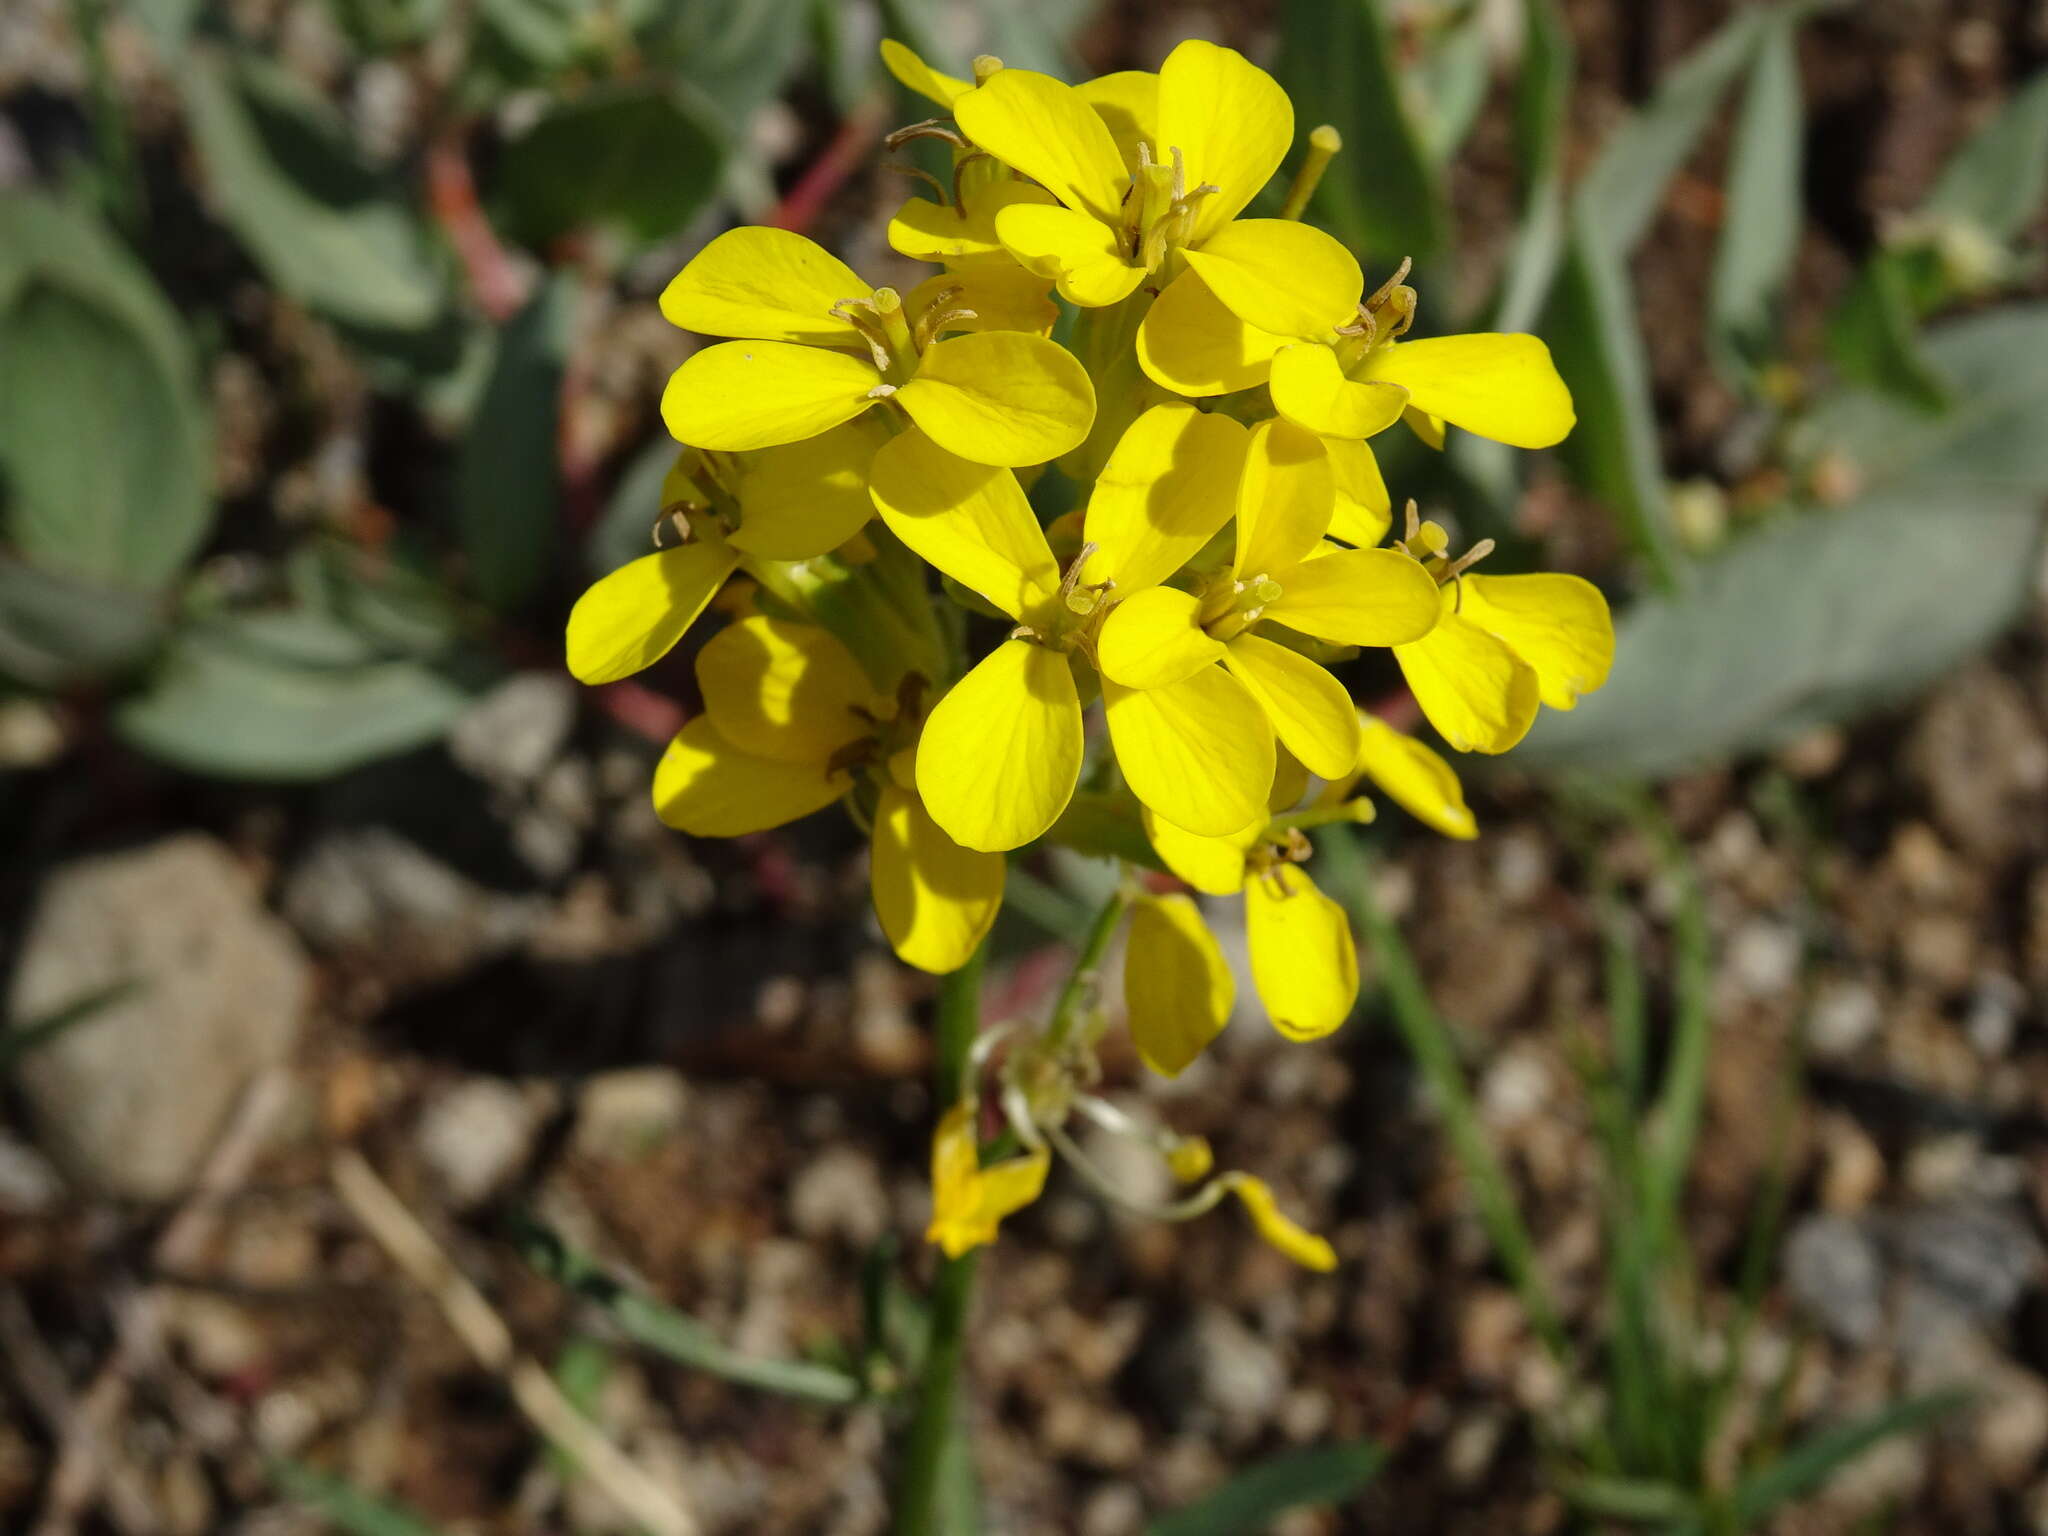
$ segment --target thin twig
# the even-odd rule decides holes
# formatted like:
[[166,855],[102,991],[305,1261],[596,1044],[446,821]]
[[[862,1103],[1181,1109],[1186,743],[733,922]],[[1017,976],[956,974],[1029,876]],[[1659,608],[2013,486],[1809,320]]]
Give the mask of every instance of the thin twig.
[[631,1518],[656,1536],[697,1536],[695,1519],[570,1403],[548,1373],[536,1360],[518,1353],[507,1324],[359,1153],[343,1147],[333,1157],[329,1173],[338,1195],[386,1254],[437,1303],[446,1321],[480,1363],[505,1378],[515,1402],[543,1436],[576,1461],[585,1475]]

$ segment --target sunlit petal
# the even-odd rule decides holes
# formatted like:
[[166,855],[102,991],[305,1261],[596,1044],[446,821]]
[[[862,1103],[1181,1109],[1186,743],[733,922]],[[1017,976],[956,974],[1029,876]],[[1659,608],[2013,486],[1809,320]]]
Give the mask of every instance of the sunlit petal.
[[1128,170],[1136,170],[1138,142],[1154,147],[1160,142],[1158,131],[1159,75],[1151,72],[1131,70],[1100,76],[1076,85],[1075,92],[1097,112],[1109,129]]
[[919,431],[901,433],[876,453],[869,471],[873,503],[892,533],[927,562],[1018,620],[1055,597],[1061,577],[1054,556],[1013,472],[972,463],[946,451]]
[[861,345],[855,326],[832,311],[839,301],[868,297],[874,290],[839,259],[803,235],[773,227],[749,226],[726,231],[713,239],[671,280],[660,299],[661,312],[674,325],[709,335],[841,346]]
[[1507,751],[1527,734],[1540,704],[1539,685],[1535,670],[1519,658],[1505,642],[1448,610],[1433,630],[1415,642],[1395,647],[1394,653],[1413,694],[1430,723],[1454,750],[1495,754]]
[[870,463],[887,434],[871,418],[863,417],[801,442],[757,451],[740,460],[736,494],[741,510],[740,527],[728,537],[733,549],[766,559],[801,560],[829,553],[851,538],[874,514],[867,487]]
[[1178,895],[1142,897],[1133,907],[1124,967],[1124,994],[1128,1027],[1139,1056],[1151,1070],[1171,1078],[1183,1071],[1227,1024],[1235,1001],[1235,984],[1230,969],[1193,899]]
[[824,808],[846,791],[846,775],[828,773],[822,764],[784,762],[744,753],[724,740],[706,715],[688,722],[669,745],[656,769],[652,787],[653,803],[660,819],[671,827],[696,836],[733,837],[778,827]]
[[[1178,43],[1159,72],[1157,158],[1165,163],[1176,149],[1183,154],[1188,184],[1213,183],[1219,190],[1199,201],[1191,239],[1199,244],[1226,226],[1272,178],[1292,144],[1294,116],[1287,94],[1272,77],[1233,50],[1197,38]],[[1355,299],[1361,285],[1354,280],[1348,296]]]
[[822,764],[849,743],[869,733],[872,724],[858,712],[872,702],[873,689],[847,646],[821,627],[757,615],[733,622],[706,642],[696,661],[696,674],[708,715],[723,738],[742,751],[783,761]]
[[1157,816],[1148,808],[1140,808],[1147,839],[1171,872],[1196,889],[1215,896],[1236,895],[1246,885],[1246,854],[1264,833],[1265,819],[1256,819],[1238,832],[1222,837],[1207,837],[1188,832]]
[[1455,771],[1443,758],[1424,743],[1370,715],[1360,715],[1361,745],[1356,767],[1374,785],[1419,820],[1446,836],[1469,840],[1477,835],[1477,822],[1466,803]]
[[990,332],[959,336],[936,343],[925,352],[915,376],[894,396],[922,430],[941,446],[973,462],[1009,466],[1033,465],[1051,460],[1084,441],[1095,414],[1094,389],[1085,369],[1070,353],[1045,337],[1014,332]]
[[963,966],[994,922],[1003,894],[1007,866],[1001,854],[962,849],[928,816],[915,794],[890,785],[882,790],[874,817],[871,854],[872,896],[878,919],[897,956],[908,964],[939,975]]
[[964,208],[921,198],[910,198],[891,220],[886,234],[891,248],[913,259],[940,263],[957,268],[985,265],[1009,266],[1013,259],[998,237],[997,222],[1003,209],[1019,204],[1053,206],[1052,194],[1035,184],[1010,178],[976,188],[970,195],[963,187]]
[[1351,772],[1358,755],[1358,723],[1355,705],[1341,683],[1319,664],[1293,650],[1247,632],[1229,642],[1224,664],[1259,700],[1283,745],[1311,772],[1325,778],[1337,778]]
[[1171,281],[1148,311],[1138,331],[1137,356],[1145,374],[1162,387],[1196,398],[1235,392],[1265,382],[1271,357],[1288,339],[1250,326],[1225,307],[1192,269]]
[[1082,571],[1086,582],[1114,581],[1120,594],[1152,586],[1174,574],[1224,526],[1234,510],[1248,439],[1246,430],[1232,419],[1175,402],[1153,406],[1134,421],[1116,445],[1091,494],[1083,524],[1084,538],[1098,546]]
[[1570,394],[1555,367],[1546,344],[1533,335],[1484,333],[1397,341],[1368,355],[1361,376],[1398,384],[1408,389],[1413,409],[1490,439],[1523,448],[1546,448],[1563,439],[1576,421]]
[[1117,760],[1134,795],[1164,819],[1202,836],[1224,836],[1265,818],[1265,798],[1274,773],[1274,732],[1252,693],[1222,668],[1214,665],[1170,686],[1134,691],[1105,678],[1103,688],[1106,718]]
[[1355,945],[1344,909],[1320,891],[1298,865],[1281,863],[1249,881],[1245,888],[1247,934],[1255,985],[1275,1029],[1292,1040],[1312,1040],[1329,1034],[1344,1024],[1356,1002],[1359,980]]
[[995,218],[995,229],[1004,247],[1030,271],[1054,280],[1061,295],[1083,309],[1115,304],[1136,290],[1146,275],[1144,267],[1130,263],[1118,240],[1117,231],[1089,213],[1063,207],[1020,204],[1004,208]]
[[1078,780],[1083,748],[1081,705],[1065,656],[1021,638],[1000,645],[942,698],[925,724],[916,761],[916,785],[927,810],[952,839],[966,848],[998,852],[1026,844],[1042,834],[1066,806]]
[[1555,709],[1571,710],[1582,694],[1596,690],[1605,682],[1614,656],[1614,633],[1608,605],[1599,590],[1580,577],[1555,572],[1493,577],[1464,576],[1460,609],[1465,619],[1501,639],[1537,673],[1542,702]]
[[1441,601],[1435,583],[1417,561],[1400,551],[1387,549],[1333,550],[1284,573],[1282,598],[1267,608],[1265,616],[1300,632],[1334,644],[1370,646],[1399,645],[1426,635],[1436,625]]
[[1358,547],[1372,547],[1384,537],[1391,522],[1391,499],[1371,446],[1361,441],[1326,439],[1325,444],[1332,470],[1335,494],[1335,508],[1327,536]]
[[1303,561],[1324,536],[1334,512],[1334,482],[1326,448],[1317,436],[1285,421],[1266,421],[1253,428],[1236,496],[1237,540],[1231,573],[1240,578],[1283,571]]
[[1279,1211],[1276,1201],[1264,1182],[1248,1174],[1234,1173],[1225,1176],[1228,1186],[1241,1200],[1261,1237],[1280,1252],[1304,1267],[1319,1272],[1331,1272],[1337,1267],[1337,1255],[1327,1240],[1305,1229]]
[[582,594],[572,610],[567,626],[566,657],[569,671],[587,685],[613,682],[645,669],[667,653],[708,605],[737,563],[733,550],[717,540],[701,540],[637,558],[601,579]]
[[958,98],[974,88],[973,82],[948,75],[931,67],[913,50],[895,39],[885,38],[880,42],[880,53],[885,66],[893,77],[907,89],[932,101],[942,107],[950,108]]
[[670,377],[660,404],[664,422],[678,440],[703,449],[743,451],[797,442],[830,430],[869,409],[880,375],[868,359],[822,348],[772,341],[743,340],[721,343],[695,353]]
[[1224,658],[1225,647],[1205,633],[1197,624],[1199,603],[1192,594],[1171,588],[1152,586],[1117,604],[1103,624],[1097,639],[1097,661],[1103,675],[1130,688],[1150,688],[1175,683]]
[[1275,408],[1288,420],[1311,431],[1336,439],[1365,439],[1400,421],[1409,396],[1403,387],[1376,380],[1355,382],[1345,378],[1333,349],[1309,342],[1285,347],[1273,358],[1269,383]]
[[1044,186],[1069,207],[1092,214],[1104,223],[1116,223],[1128,175],[1113,135],[1092,105],[1071,87],[1046,75],[1022,69],[1004,69],[953,103],[955,118],[962,131],[980,148]]
[[1185,253],[1188,261],[1226,308],[1250,325],[1275,334],[1312,341],[1329,341],[1334,327],[1355,314],[1363,276],[1354,256],[1332,236],[1306,223],[1275,219],[1255,219],[1232,222]]

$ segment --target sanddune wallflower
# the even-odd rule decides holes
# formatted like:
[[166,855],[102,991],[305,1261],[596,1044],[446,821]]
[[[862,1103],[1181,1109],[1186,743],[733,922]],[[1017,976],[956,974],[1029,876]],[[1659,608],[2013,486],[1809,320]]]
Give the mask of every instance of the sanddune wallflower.
[[1082,365],[1042,333],[1053,320],[1041,287],[1024,273],[976,270],[929,280],[906,298],[887,288],[874,289],[813,241],[785,230],[744,228],[717,237],[679,273],[662,295],[662,312],[677,326],[738,339],[694,353],[672,377],[662,399],[663,417],[677,440],[713,450],[745,450],[803,441],[885,403],[962,458],[1009,466],[1033,464],[1055,457],[1084,440],[1095,410],[1094,389]]

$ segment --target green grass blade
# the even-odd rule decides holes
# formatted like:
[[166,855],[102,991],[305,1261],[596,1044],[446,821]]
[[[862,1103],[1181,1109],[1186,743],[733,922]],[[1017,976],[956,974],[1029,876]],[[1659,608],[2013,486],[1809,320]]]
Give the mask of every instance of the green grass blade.
[[1240,1473],[1195,1503],[1149,1523],[1145,1536],[1238,1536],[1266,1529],[1270,1522],[1285,1511],[1299,1507],[1337,1505],[1353,1498],[1373,1481],[1386,1457],[1381,1447],[1371,1441],[1360,1441],[1304,1450],[1278,1457]]
[[1605,1519],[1641,1522],[1669,1522],[1683,1520],[1693,1515],[1696,1506],[1691,1496],[1679,1487],[1664,1482],[1623,1477],[1584,1476],[1563,1480],[1558,1489],[1567,1501],[1588,1514]]
[[1659,814],[1647,829],[1663,847],[1666,870],[1679,881],[1680,895],[1675,931],[1674,1026],[1669,1061],[1648,1131],[1644,1175],[1644,1213],[1659,1241],[1677,1230],[1678,1210],[1702,1120],[1711,1033],[1711,952],[1703,899],[1696,873],[1671,830]]
[[281,1492],[319,1514],[344,1536],[444,1536],[439,1530],[418,1515],[393,1502],[377,1498],[346,1481],[295,1461],[274,1459],[265,1463],[269,1478]]
[[536,1270],[604,1311],[631,1341],[676,1362],[740,1384],[827,1405],[848,1405],[865,1395],[860,1381],[845,1372],[821,1365],[748,1356],[731,1350],[702,1324],[625,1285],[547,1227],[529,1217],[517,1221],[514,1236],[527,1262]]
[[1487,1138],[1452,1033],[1435,1010],[1398,928],[1380,912],[1370,890],[1370,860],[1350,828],[1325,828],[1315,839],[1330,881],[1366,938],[1389,1012],[1439,1110],[1454,1151],[1470,1183],[1479,1218],[1538,1335],[1558,1362],[1569,1363],[1570,1343],[1536,1262],[1534,1244],[1518,1207],[1509,1177]]
[[0,1075],[10,1071],[35,1050],[52,1042],[62,1034],[125,999],[137,990],[139,984],[132,980],[123,980],[93,990],[41,1017],[0,1032]]
[[1940,1392],[1907,1399],[1861,1417],[1818,1432],[1741,1481],[1730,1498],[1737,1521],[1745,1526],[1758,1522],[1780,1507],[1817,1490],[1842,1466],[1888,1438],[1924,1430],[1964,1405],[1970,1397],[1966,1392]]

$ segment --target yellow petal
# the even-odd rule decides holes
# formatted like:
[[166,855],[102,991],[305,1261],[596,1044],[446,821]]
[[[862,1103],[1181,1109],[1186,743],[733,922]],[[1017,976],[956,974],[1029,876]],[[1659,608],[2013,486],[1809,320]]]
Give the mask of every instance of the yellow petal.
[[886,38],[879,43],[881,57],[890,74],[907,89],[949,109],[958,98],[974,88],[973,82],[945,74],[931,67],[913,50],[897,40]]
[[1455,750],[1494,754],[1505,752],[1523,738],[1533,722],[1539,703],[1539,685],[1535,670],[1519,658],[1507,644],[1447,609],[1435,628],[1418,641],[1395,647],[1394,653],[1413,694],[1431,724]]
[[1331,463],[1335,492],[1335,509],[1327,536],[1358,547],[1372,547],[1384,537],[1391,522],[1391,499],[1371,447],[1362,441],[1325,439],[1325,447]]
[[663,316],[679,327],[711,335],[839,346],[862,345],[854,325],[832,312],[838,301],[871,296],[872,288],[840,260],[803,235],[777,228],[750,226],[727,231],[710,241],[670,282],[659,299]]
[[1124,967],[1124,994],[1128,1025],[1134,1046],[1147,1066],[1166,1077],[1178,1076],[1227,1024],[1235,1001],[1235,984],[1230,969],[1193,900],[1183,895],[1141,897],[1133,906]]
[[1000,266],[984,266],[936,275],[919,283],[904,300],[906,314],[913,327],[934,306],[963,313],[945,324],[941,333],[1007,330],[1045,334],[1058,318],[1058,308],[1049,297],[1046,279],[1008,262]]
[[1174,573],[1215,536],[1233,514],[1249,436],[1242,426],[1228,417],[1175,402],[1153,406],[1137,418],[1118,441],[1091,494],[1083,526],[1083,537],[1097,546],[1082,573],[1087,582],[1114,580],[1121,595],[1158,584]]
[[1188,270],[1170,282],[1147,313],[1138,331],[1137,354],[1142,369],[1155,383],[1189,397],[1207,397],[1249,388],[1265,381],[1272,356],[1288,340],[1244,323],[1220,302],[1195,271]]
[[575,604],[567,624],[566,657],[569,669],[582,683],[599,684],[616,681],[648,667],[667,653],[706,607],[737,563],[731,548],[717,540],[702,540],[637,558],[598,581]]
[[1134,691],[1105,678],[1102,692],[1110,737],[1127,782],[1138,799],[1174,825],[1204,836],[1228,836],[1265,817],[1265,797],[1274,773],[1274,735],[1263,711],[1249,691],[1220,667],[1211,666],[1174,685]]
[[1037,72],[1006,68],[954,102],[955,120],[967,137],[998,160],[1045,186],[1063,203],[1109,224],[1119,223],[1121,198],[1129,177],[1111,131],[1091,105],[1070,86]]
[[917,788],[927,810],[952,839],[966,848],[999,852],[1026,844],[1042,834],[1066,807],[1078,780],[1083,748],[1083,713],[1065,655],[1016,638],[999,646],[941,699],[924,726],[916,763]]
[[1226,650],[1225,665],[1259,700],[1281,741],[1313,774],[1335,779],[1351,772],[1358,756],[1358,721],[1356,708],[1346,690],[1326,669],[1295,651],[1247,632],[1232,639]]
[[1467,620],[1499,638],[1536,671],[1542,703],[1559,710],[1573,709],[1580,695],[1597,689],[1605,682],[1613,660],[1614,636],[1609,608],[1600,591],[1582,578],[1558,572],[1496,577],[1464,576],[1460,611]]
[[1334,482],[1326,450],[1317,436],[1287,422],[1275,420],[1261,423],[1252,430],[1242,476],[1236,489],[1237,540],[1231,573],[1239,578],[1279,572],[1302,562],[1323,538],[1334,511]]
[[872,703],[873,689],[846,645],[820,627],[756,615],[732,623],[709,640],[697,656],[696,673],[707,714],[722,737],[743,752],[789,762],[823,764],[845,745],[870,733],[871,723],[857,712]]
[[1225,1175],[1229,1187],[1243,1203],[1261,1237],[1272,1246],[1302,1266],[1320,1272],[1331,1272],[1338,1266],[1335,1251],[1325,1239],[1303,1228],[1280,1212],[1268,1186],[1261,1180],[1243,1173]]
[[886,234],[891,248],[913,259],[940,263],[956,268],[984,265],[1011,266],[1012,258],[997,234],[997,220],[1002,210],[1015,204],[1053,206],[1052,194],[1032,183],[1009,178],[975,188],[971,193],[963,186],[963,208],[919,198],[910,198],[891,220]]
[[1199,246],[1186,249],[1187,260],[1227,309],[1251,326],[1286,337],[1322,342],[1330,340],[1335,326],[1355,315],[1363,277],[1356,260],[1336,238],[1306,223],[1275,219],[1252,219],[1226,224]]
[[1454,769],[1426,744],[1372,716],[1360,714],[1361,742],[1356,768],[1377,787],[1416,818],[1446,836],[1465,840],[1477,836],[1477,822],[1465,801]]
[[1013,472],[969,462],[943,449],[920,432],[908,430],[877,451],[870,469],[870,490],[875,507],[890,530],[925,561],[1018,620],[1056,598],[1061,574],[1043,533]]
[[1159,76],[1149,71],[1120,71],[1081,83],[1075,87],[1076,93],[1093,108],[1109,128],[1127,170],[1136,168],[1138,142],[1153,146],[1161,142],[1158,135]]
[[926,1240],[940,1246],[949,1258],[958,1258],[975,1247],[995,1240],[1000,1221],[1039,1197],[1049,1165],[1049,1153],[1042,1148],[982,1169],[974,1126],[975,1105],[961,1102],[948,1109],[934,1132],[931,1166],[934,1211]]
[[1442,450],[1445,441],[1446,423],[1444,418],[1418,410],[1412,404],[1403,412],[1403,420],[1422,442],[1431,449]]
[[890,785],[882,790],[874,817],[871,854],[871,888],[878,919],[896,954],[903,962],[935,974],[950,973],[965,964],[994,922],[1003,896],[1006,866],[1002,855],[962,849],[934,823],[914,794]]
[[[1220,189],[1200,200],[1190,240],[1200,244],[1228,224],[1271,179],[1293,142],[1293,110],[1285,91],[1269,76],[1234,50],[1194,38],[1177,45],[1160,69],[1158,95],[1159,135],[1153,148],[1163,162],[1175,147],[1184,155],[1187,185],[1212,183]],[[1354,280],[1347,297],[1354,301],[1361,285]]]
[[1012,467],[1039,464],[1057,457],[1085,439],[1096,409],[1093,388],[1084,367],[1063,348],[1045,337],[1014,332],[994,332],[959,336],[936,343],[926,351],[913,378],[894,396],[921,429],[942,447],[974,462]]
[[1149,842],[1172,873],[1195,889],[1211,895],[1226,896],[1238,894],[1246,884],[1246,854],[1262,837],[1266,823],[1260,818],[1234,834],[1221,837],[1206,837],[1187,832],[1141,806],[1141,819]]
[[733,837],[778,827],[821,809],[843,794],[848,782],[845,774],[828,774],[822,765],[775,761],[739,751],[720,735],[707,714],[689,721],[671,742],[656,769],[652,787],[653,804],[662,822],[694,836]]
[[741,509],[741,525],[728,539],[733,549],[764,559],[803,560],[829,553],[857,533],[874,513],[867,487],[870,464],[886,434],[877,423],[863,417],[801,442],[760,450],[741,459],[735,493]]
[[1177,682],[1224,657],[1225,647],[1198,627],[1199,602],[1192,594],[1171,588],[1145,588],[1117,604],[1104,622],[1097,638],[1097,663],[1103,675],[1129,688],[1152,688]]
[[880,377],[870,360],[818,347],[771,341],[744,340],[721,343],[695,353],[670,377],[660,404],[664,422],[677,440],[704,449],[743,451],[787,444],[810,438],[852,419],[868,408]]
[[1278,814],[1294,808],[1300,804],[1308,788],[1308,771],[1291,752],[1282,747],[1277,754],[1275,779],[1267,800],[1269,812]]
[[1136,290],[1147,274],[1143,267],[1130,264],[1119,242],[1117,231],[1089,214],[1062,207],[1021,205],[1003,209],[995,218],[995,227],[1005,249],[1030,271],[1055,281],[1061,296],[1079,307],[1094,308],[1115,304]]
[[1247,936],[1254,982],[1274,1028],[1292,1040],[1313,1040],[1333,1032],[1345,1022],[1355,1004],[1359,979],[1354,941],[1344,910],[1318,889],[1299,865],[1282,863],[1251,879],[1245,887]]
[[1408,394],[1402,387],[1375,380],[1355,382],[1345,378],[1333,349],[1321,345],[1304,343],[1286,346],[1273,358],[1269,383],[1275,407],[1285,419],[1314,432],[1336,439],[1363,439],[1384,430],[1402,417]]
[[1360,376],[1399,384],[1409,391],[1413,408],[1487,438],[1522,448],[1546,448],[1565,438],[1576,420],[1571,399],[1544,343],[1534,335],[1483,333],[1394,342],[1367,355]]
[[1437,623],[1441,600],[1433,580],[1418,562],[1396,549],[1339,549],[1300,564],[1282,575],[1283,596],[1266,609],[1266,617],[1318,639],[1341,645],[1384,646],[1404,644],[1428,634]]

